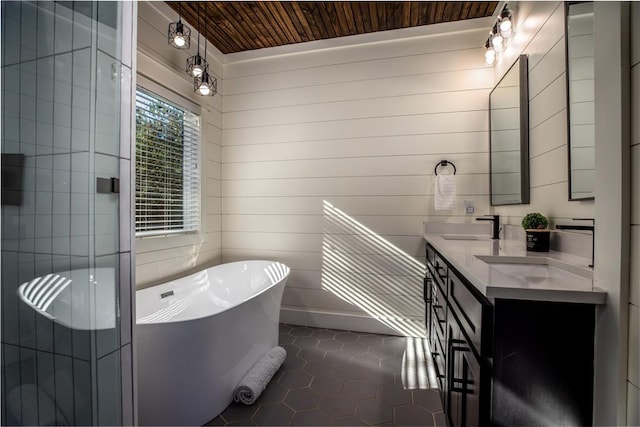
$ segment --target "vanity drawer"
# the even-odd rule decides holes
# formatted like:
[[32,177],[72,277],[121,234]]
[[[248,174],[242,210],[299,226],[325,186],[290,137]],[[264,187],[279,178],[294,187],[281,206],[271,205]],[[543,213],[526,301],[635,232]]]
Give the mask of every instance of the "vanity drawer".
[[446,280],[447,272],[447,265],[444,261],[430,245],[427,245],[426,249],[427,253],[427,266],[431,273],[433,278],[438,281],[442,288],[444,293],[446,292],[446,288],[444,280]]
[[451,308],[455,313],[460,322],[461,329],[469,339],[479,355],[491,357],[492,349],[492,306],[486,298],[471,289],[472,285],[461,279],[454,271],[449,270],[449,288],[448,301]]
[[431,305],[432,315],[434,322],[435,329],[437,329],[441,336],[444,336],[445,327],[446,319],[446,300],[442,294],[437,284],[432,284],[431,291]]

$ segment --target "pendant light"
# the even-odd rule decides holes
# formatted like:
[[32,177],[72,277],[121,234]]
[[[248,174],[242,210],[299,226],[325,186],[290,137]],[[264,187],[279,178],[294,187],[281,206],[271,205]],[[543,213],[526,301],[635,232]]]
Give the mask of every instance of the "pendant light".
[[178,49],[189,49],[190,45],[190,41],[191,31],[188,27],[181,22],[181,5],[179,2],[179,18],[177,22],[170,22],[168,30],[168,43],[172,46]]
[[[194,77],[194,92],[199,95],[204,96],[214,96],[217,92],[217,80],[214,76],[210,74],[208,64],[203,70],[201,75]],[[207,46],[208,42],[207,38],[208,32],[207,33],[208,26],[205,20],[205,32],[204,37],[205,41],[204,60],[206,64]]]
[[[201,27],[200,26],[200,17],[201,13],[200,8],[198,5],[198,23],[197,52],[195,55],[188,58],[186,64],[186,72],[191,76],[195,78],[201,76],[202,74],[208,66],[206,60],[201,56],[199,52],[200,40]],[[197,3],[199,5],[202,3]]]

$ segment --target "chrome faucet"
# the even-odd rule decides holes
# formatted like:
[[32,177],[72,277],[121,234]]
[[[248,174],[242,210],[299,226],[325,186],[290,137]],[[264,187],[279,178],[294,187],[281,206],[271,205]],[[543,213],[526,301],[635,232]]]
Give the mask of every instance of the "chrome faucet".
[[488,216],[481,217],[477,217],[476,220],[481,221],[492,221],[492,239],[499,239],[500,225],[500,216],[498,215],[486,215]]
[[591,218],[574,218],[571,220],[578,221],[592,221],[592,225],[577,225],[565,224],[567,225],[560,224],[556,225],[555,229],[564,230],[578,230],[591,231],[592,243],[592,257],[591,264],[588,266],[593,268],[594,264],[595,252],[595,219]]

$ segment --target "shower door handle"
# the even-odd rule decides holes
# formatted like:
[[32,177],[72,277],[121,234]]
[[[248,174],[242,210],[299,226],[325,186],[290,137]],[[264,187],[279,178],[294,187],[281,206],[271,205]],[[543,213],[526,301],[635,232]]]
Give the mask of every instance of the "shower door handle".
[[97,178],[96,187],[96,192],[99,193],[109,194],[112,193],[119,193],[119,179],[115,177],[109,178]]

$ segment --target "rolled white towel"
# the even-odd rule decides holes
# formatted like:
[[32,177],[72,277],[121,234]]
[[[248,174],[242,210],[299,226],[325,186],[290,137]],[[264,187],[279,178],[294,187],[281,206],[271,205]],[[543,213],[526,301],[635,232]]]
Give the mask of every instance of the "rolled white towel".
[[277,346],[270,350],[252,366],[242,379],[234,391],[233,395],[235,402],[240,402],[247,405],[251,405],[257,400],[268,384],[273,376],[278,370],[283,363],[286,357],[286,351],[283,347]]

